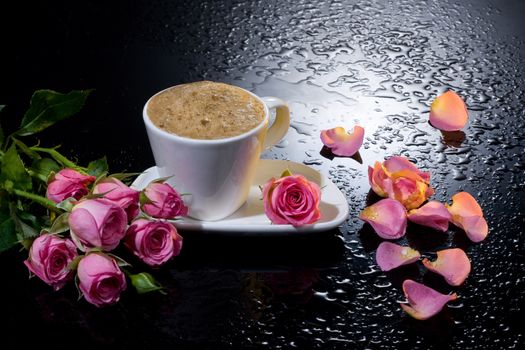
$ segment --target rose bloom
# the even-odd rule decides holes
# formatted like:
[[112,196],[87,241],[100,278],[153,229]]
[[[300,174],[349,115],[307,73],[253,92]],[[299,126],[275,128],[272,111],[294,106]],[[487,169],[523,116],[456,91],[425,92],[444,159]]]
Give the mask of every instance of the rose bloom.
[[84,251],[84,248],[98,247],[104,250],[109,251],[116,247],[124,236],[127,223],[127,218],[126,214],[122,208],[116,204],[106,199],[88,199],[80,202],[74,206],[68,220],[70,226],[71,236],[80,249]]
[[77,271],[79,282],[79,287],[85,298],[88,302],[98,307],[114,304],[119,300],[121,292],[125,290],[127,285],[125,277],[115,260],[101,253],[91,253],[80,260]]
[[70,239],[64,239],[52,234],[43,234],[34,240],[29,252],[29,257],[24,263],[28,269],[46,283],[54,288],[54,290],[58,290],[64,286],[73,276],[72,272],[69,267],[70,263],[78,256],[75,244]]
[[128,221],[132,221],[139,213],[139,196],[140,192],[134,190],[127,186],[119,180],[115,178],[109,177],[97,183],[93,190],[93,194],[103,194],[103,197],[119,205],[126,212]]
[[369,181],[372,188],[375,193],[382,197],[387,197],[397,200],[404,205],[406,209],[412,209],[417,208],[427,200],[435,191],[429,186],[430,178],[430,173],[421,171],[412,163],[407,158],[400,156],[395,156],[386,160],[382,163],[376,162],[373,168],[369,166],[368,171]]
[[68,198],[72,197],[78,200],[79,199],[88,194],[87,185],[93,182],[96,178],[93,176],[84,175],[72,169],[66,168],[53,175],[48,183],[46,194],[47,198],[56,203],[59,203]]
[[148,199],[147,203],[142,204],[143,211],[149,215],[156,218],[171,219],[180,216],[184,216],[188,214],[188,209],[185,205],[179,193],[169,185],[165,183],[157,183],[153,182],[146,187],[143,192]]
[[134,254],[147,264],[151,266],[159,266],[180,253],[182,246],[182,238],[177,232],[176,228],[170,223],[158,221],[152,221],[144,219],[138,219],[131,224],[126,233],[125,244]]
[[276,179],[271,179],[263,186],[263,197],[265,213],[273,224],[290,224],[294,226],[299,226],[313,223],[319,220],[321,216],[319,208],[321,193],[319,186],[315,183],[308,181],[303,175],[292,175]]

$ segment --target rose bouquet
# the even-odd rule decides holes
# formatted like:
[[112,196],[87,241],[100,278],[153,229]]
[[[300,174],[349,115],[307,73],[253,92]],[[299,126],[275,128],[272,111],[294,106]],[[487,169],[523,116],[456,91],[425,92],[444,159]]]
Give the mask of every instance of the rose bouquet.
[[48,90],[40,90],[34,94],[18,130],[6,137],[0,128],[0,253],[20,243],[29,252],[25,264],[31,273],[57,291],[74,279],[80,292],[88,302],[99,307],[116,303],[129,282],[140,293],[163,290],[150,273],[132,273],[132,266],[114,254],[114,250],[121,245],[145,264],[154,267],[160,266],[179,254],[182,247],[182,237],[168,220],[186,215],[188,210],[179,194],[161,179],[154,181],[141,192],[131,188],[125,183],[135,175],[124,173],[109,175],[107,162],[105,158],[94,161],[83,167],[70,160],[53,148],[26,145],[20,138],[38,133],[56,122],[70,117],[81,109],[90,91],[73,91],[67,94],[62,94]]

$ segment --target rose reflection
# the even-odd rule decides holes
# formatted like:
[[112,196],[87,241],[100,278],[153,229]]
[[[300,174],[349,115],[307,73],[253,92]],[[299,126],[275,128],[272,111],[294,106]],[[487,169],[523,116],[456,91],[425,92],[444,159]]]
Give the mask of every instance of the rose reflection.
[[284,302],[294,304],[304,304],[308,303],[314,294],[313,286],[319,279],[318,269],[297,267],[286,271],[266,272],[257,272],[246,274],[243,286],[246,297],[244,305],[248,313],[255,320],[259,320],[263,315],[265,310],[271,307],[274,302]]

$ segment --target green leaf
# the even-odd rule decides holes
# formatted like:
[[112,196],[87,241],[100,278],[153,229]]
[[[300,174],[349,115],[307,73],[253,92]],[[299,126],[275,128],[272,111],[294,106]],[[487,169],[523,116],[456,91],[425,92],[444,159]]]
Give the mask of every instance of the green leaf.
[[10,214],[13,221],[15,225],[16,231],[20,236],[21,240],[33,238],[37,237],[39,234],[39,230],[37,230],[20,219],[18,215],[17,210],[14,204],[10,204]]
[[4,191],[0,191],[0,252],[7,250],[17,244],[18,240],[16,234],[15,224],[11,217],[8,202],[9,199],[7,193]]
[[26,170],[24,165],[21,160],[17,152],[16,147],[13,143],[8,150],[4,155],[0,169],[0,186],[4,184],[8,180],[12,182],[15,188],[23,190],[30,190],[32,187],[32,180],[29,174]]
[[90,175],[97,177],[101,176],[106,174],[108,170],[108,165],[106,157],[105,156],[97,160],[93,161],[88,164],[87,173]]
[[72,208],[73,210],[74,204],[78,201],[74,198],[72,197],[70,197],[65,199],[61,202],[56,204],[56,207],[63,210],[67,212],[71,212]]
[[69,230],[69,222],[68,224],[69,213],[66,212],[58,216],[53,223],[49,231],[50,234],[59,234],[65,232]]
[[36,160],[32,163],[31,170],[38,176],[43,179],[47,180],[51,174],[56,173],[61,169],[60,165],[54,160],[50,158],[43,158]]
[[164,294],[163,288],[154,278],[151,274],[144,272],[136,274],[129,275],[130,279],[138,294],[143,294],[151,292],[158,291]]
[[155,203],[143,192],[145,191],[141,191],[139,195],[139,202],[141,206],[145,205],[146,204],[150,204]]
[[0,253],[7,250],[16,245],[18,241],[15,230],[15,225],[14,221],[10,218],[0,221]]
[[33,95],[30,102],[30,106],[22,120],[20,128],[15,134],[25,136],[34,134],[43,130],[57,122],[68,118],[81,110],[88,96],[92,90],[72,91],[68,94],[64,94],[49,90],[38,90]]
[[282,173],[280,177],[282,178],[283,177],[292,176],[292,172],[288,169],[285,169]]

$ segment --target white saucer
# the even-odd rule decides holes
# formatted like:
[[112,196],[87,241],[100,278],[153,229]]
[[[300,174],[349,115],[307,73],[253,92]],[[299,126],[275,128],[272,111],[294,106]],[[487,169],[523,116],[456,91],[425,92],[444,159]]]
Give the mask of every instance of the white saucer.
[[[268,160],[262,159],[259,163],[255,178],[246,203],[231,215],[224,219],[217,221],[201,221],[186,217],[173,221],[174,225],[179,229],[186,230],[229,233],[237,235],[277,235],[285,233],[326,231],[337,227],[347,219],[349,212],[347,200],[334,183],[317,171],[303,164],[281,160]],[[321,188],[322,195],[320,207],[322,218],[314,224],[297,227],[290,225],[280,225],[272,224],[265,214],[260,187],[272,177],[278,178],[285,169],[289,169],[294,174],[301,174],[309,180],[317,183]],[[137,177],[131,186],[140,191],[150,182],[160,177],[156,167],[151,167]]]

